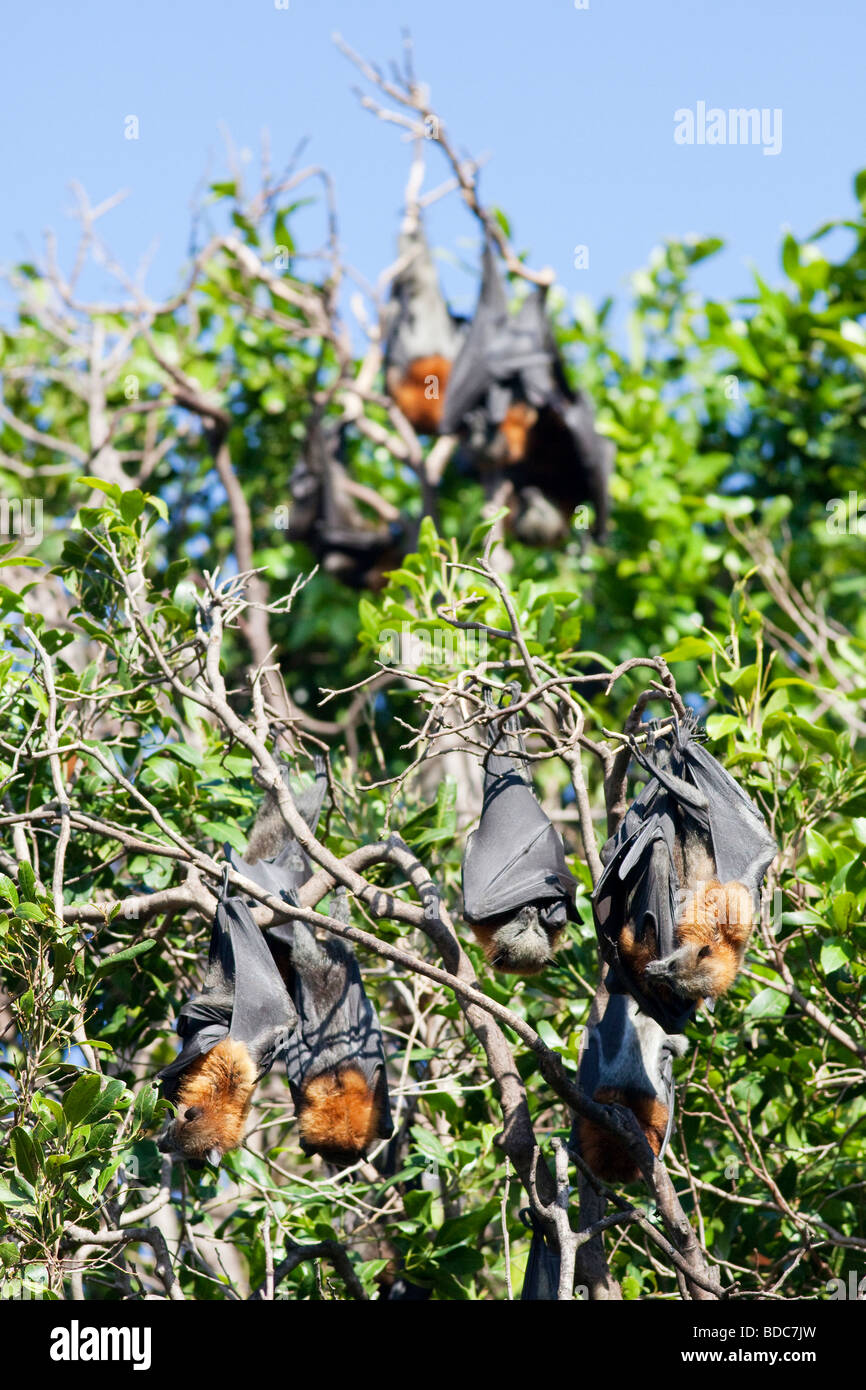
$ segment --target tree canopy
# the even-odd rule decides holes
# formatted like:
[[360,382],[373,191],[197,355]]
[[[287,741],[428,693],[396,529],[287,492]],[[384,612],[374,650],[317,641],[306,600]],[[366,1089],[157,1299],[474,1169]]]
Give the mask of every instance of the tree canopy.
[[[824,1297],[831,1278],[846,1278],[866,1246],[863,1188],[866,773],[863,462],[866,355],[866,170],[856,177],[850,217],[783,240],[777,284],[755,276],[731,302],[702,299],[691,271],[723,246],[717,237],[666,242],[633,277],[626,306],[549,296],[561,351],[616,452],[608,538],[590,542],[579,512],[568,540],[550,549],[520,544],[475,479],[407,425],[382,386],[382,326],[389,286],[354,287],[340,244],[337,197],[326,172],[310,167],[244,189],[237,170],[209,189],[208,221],[170,299],[157,303],[111,259],[101,240],[102,211],[81,198],[82,243],[71,271],[54,257],[14,268],[15,317],[0,334],[0,468],[3,472],[0,925],[0,1257],[4,1290],[58,1298],[375,1299],[401,1280],[443,1301],[519,1297],[531,1241],[520,1210],[547,1210],[550,1240],[589,1230],[572,1248],[577,1287],[589,1297]],[[612,807],[640,783],[617,756],[628,721],[669,712],[674,697],[705,719],[710,748],[760,807],[779,845],[745,967],[731,992],[689,1026],[691,1049],[676,1065],[677,1119],[670,1150],[644,1182],[602,1194],[566,1155],[580,1045],[600,973],[589,898]],[[153,1077],[176,1053],[175,1016],[201,979],[227,844],[242,852],[267,778],[284,758],[302,773],[327,751],[330,790],[302,912],[335,933],[334,886],[345,884],[363,978],[383,1024],[396,1135],[341,1172],[300,1152],[286,1079],[277,1066],[260,1088],[247,1141],[215,1171],[193,1172],[158,1152],[156,1134],[168,1111]],[[491,972],[461,917],[460,856],[478,812],[485,684],[498,691],[517,681],[537,794],[565,840],[581,915],[545,973],[523,981]],[[291,477],[320,419],[340,423],[357,506],[372,522],[407,517],[417,538],[377,592],[347,588],[288,533]],[[482,206],[475,166],[460,163],[422,88],[373,80],[371,104],[392,103],[431,165],[443,158],[468,211],[496,239],[518,299],[536,274],[514,248],[509,214]],[[313,197],[326,229],[322,248],[297,245],[298,212]],[[95,303],[81,286],[91,257],[115,277],[114,297]],[[419,885],[431,879],[440,893],[440,916],[427,912]],[[570,1226],[555,1202],[571,1185]],[[264,894],[255,920],[274,920]]]

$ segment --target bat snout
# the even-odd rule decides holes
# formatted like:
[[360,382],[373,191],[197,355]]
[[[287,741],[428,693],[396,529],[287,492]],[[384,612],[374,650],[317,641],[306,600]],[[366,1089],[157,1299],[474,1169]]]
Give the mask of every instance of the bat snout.
[[665,980],[671,978],[674,973],[674,967],[673,962],[669,959],[649,961],[646,966],[646,974],[650,977],[657,980]]

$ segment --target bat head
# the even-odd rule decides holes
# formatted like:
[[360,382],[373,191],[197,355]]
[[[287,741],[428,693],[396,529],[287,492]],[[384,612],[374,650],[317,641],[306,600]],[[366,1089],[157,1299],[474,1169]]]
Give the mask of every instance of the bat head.
[[218,1131],[212,1115],[199,1106],[188,1107],[167,1123],[158,1140],[158,1146],[161,1152],[173,1154],[186,1161],[191,1168],[199,1171],[207,1164],[218,1166],[225,1151],[222,1146],[223,1137]]
[[[523,907],[515,914],[508,914],[480,923],[472,923],[472,929],[483,948],[487,959],[494,968],[505,973],[525,975],[537,974],[548,965],[566,924],[567,917],[564,902],[540,905],[532,904]],[[561,913],[556,912],[561,905]]]
[[526,544],[537,546],[553,546],[569,537],[569,524],[560,508],[550,501],[538,487],[528,486],[517,490],[513,497],[509,522],[510,528],[517,537]]
[[752,895],[743,884],[735,882],[724,884],[714,882],[698,884],[689,896],[677,927],[678,948],[664,958],[647,963],[646,974],[655,982],[664,982],[686,999],[717,998],[729,989],[739,972],[752,928],[754,909]]
[[328,1162],[338,1166],[347,1166],[362,1159],[379,1133],[382,1108],[380,1096],[358,1066],[350,1063],[307,1079],[300,1088],[297,1105],[301,1148],[307,1155],[318,1154]]
[[158,1142],[161,1151],[177,1155],[199,1169],[205,1162],[217,1165],[224,1154],[239,1146],[242,1141],[257,1074],[245,1045],[227,1038],[193,1061],[183,1074],[176,1095],[176,1115],[165,1127]]

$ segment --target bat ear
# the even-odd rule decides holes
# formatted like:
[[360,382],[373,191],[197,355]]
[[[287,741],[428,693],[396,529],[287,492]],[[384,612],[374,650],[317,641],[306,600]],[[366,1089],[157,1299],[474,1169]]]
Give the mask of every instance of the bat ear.
[[187,1109],[184,1114],[184,1120],[188,1122],[194,1121],[200,1117],[203,1113],[203,1106],[192,1106]]

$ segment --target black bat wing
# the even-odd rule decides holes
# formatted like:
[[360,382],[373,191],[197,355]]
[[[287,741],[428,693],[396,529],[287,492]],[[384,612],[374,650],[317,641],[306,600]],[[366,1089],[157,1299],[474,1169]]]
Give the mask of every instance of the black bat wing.
[[690,778],[707,799],[711,838],[718,876],[721,882],[739,881],[755,894],[759,892],[767,869],[778,851],[778,847],[757,808],[736,781],[701,744],[692,738],[686,746],[685,755]]
[[360,1070],[381,1101],[379,1136],[387,1139],[393,1132],[381,1027],[372,1004],[365,991],[358,962],[349,942],[330,936],[319,942],[310,928],[303,921],[295,921],[289,930],[279,926],[266,934],[284,958],[290,953],[293,998],[298,1010],[298,1028],[289,1040],[286,1052],[287,1073],[295,1096],[302,1083],[320,1074],[350,1063]]
[[519,1214],[524,1225],[532,1231],[532,1236],[521,1295],[521,1301],[557,1301],[561,1266],[560,1254],[548,1244],[542,1225],[529,1208],[523,1208]]
[[241,898],[228,898],[225,904],[225,911],[230,920],[229,928],[234,971],[234,998],[230,1037],[247,1044],[251,1055],[261,1075],[271,1068],[276,1057],[284,1053],[298,1023],[298,1015],[269,950],[263,934],[253,920],[246,904]]
[[658,958],[675,950],[680,887],[675,865],[676,808],[666,790],[654,779],[648,783],[630,807],[612,843],[605,847],[605,867],[592,896],[593,915],[602,956],[645,1012],[669,1033],[679,1033],[695,1012],[695,1003],[671,993],[668,1005],[644,989],[620,950],[620,935],[625,922],[632,922],[636,940],[655,937]]
[[532,903],[547,902],[564,897],[569,918],[573,921],[579,920],[574,901],[577,883],[567,866],[562,839],[541,807],[525,775],[509,753],[497,751],[495,747],[487,754],[482,812],[478,829],[469,836],[463,858],[462,875],[464,915],[469,922],[481,922]]
[[324,757],[317,755],[314,759],[314,773],[311,780],[289,782],[290,788],[295,804],[311,831],[315,834],[328,788],[327,765]]
[[393,281],[389,317],[390,323],[385,352],[385,366],[404,373],[411,362],[421,358],[438,355],[450,360],[457,354],[463,332],[450,312],[440,287],[439,277],[420,218],[410,229],[401,232],[398,242],[398,256],[407,263]]
[[508,331],[502,334],[493,346],[490,355],[491,366],[497,378],[504,381],[515,379],[519,384],[520,397],[538,409],[550,403],[558,393],[558,382],[564,379],[557,347],[550,326],[546,309],[546,287],[537,287],[528,294],[517,313],[508,322]]
[[596,432],[592,406],[588,396],[579,391],[571,400],[564,403],[560,411],[562,418],[571,438],[576,470],[579,476],[579,490],[582,496],[593,504],[595,513],[594,534],[601,539],[606,531],[609,512],[609,483],[615,455],[613,442]]
[[223,898],[217,907],[212,928],[207,972],[201,994],[182,1007],[176,1028],[185,1045],[176,1060],[158,1074],[168,1084],[167,1093],[173,1093],[180,1076],[194,1059],[205,1054],[226,1037],[245,1043],[259,1075],[269,1070],[278,1054],[285,1051],[288,1038],[297,1023],[297,1014],[262,934],[254,922],[242,898]]
[[688,716],[656,739],[652,753],[644,753],[635,746],[635,754],[678,806],[681,815],[690,818],[710,837],[718,878],[723,882],[740,881],[754,893],[758,892],[767,869],[778,849],[759,811],[736,781],[703,746],[703,737],[693,716]]
[[[485,403],[489,392],[496,382],[496,374],[491,365],[490,355],[497,343],[508,330],[508,301],[491,246],[488,241],[484,246],[481,287],[477,307],[451,371],[445,392],[440,429],[441,434],[455,434],[464,423],[468,414]],[[493,412],[504,415],[504,405]]]

